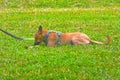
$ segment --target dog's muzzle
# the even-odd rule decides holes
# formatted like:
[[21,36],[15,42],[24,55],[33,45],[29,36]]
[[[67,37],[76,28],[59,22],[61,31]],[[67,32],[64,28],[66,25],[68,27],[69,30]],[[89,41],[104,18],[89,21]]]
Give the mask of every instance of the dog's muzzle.
[[39,42],[35,42],[34,45],[39,45],[41,43]]

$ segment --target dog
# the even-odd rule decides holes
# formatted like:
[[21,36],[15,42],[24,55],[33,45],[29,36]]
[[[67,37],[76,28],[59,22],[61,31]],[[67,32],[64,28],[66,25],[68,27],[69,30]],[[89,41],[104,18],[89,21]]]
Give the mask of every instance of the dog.
[[81,44],[82,45],[93,43],[100,44],[109,44],[110,42],[110,38],[108,35],[107,38],[108,40],[105,42],[99,42],[91,39],[85,34],[80,32],[66,33],[57,32],[46,30],[42,30],[42,26],[40,26],[38,30],[35,34],[34,36],[35,40],[34,45],[39,45],[42,41],[46,43],[47,46],[52,47],[53,47],[58,44],[71,44],[76,46]]

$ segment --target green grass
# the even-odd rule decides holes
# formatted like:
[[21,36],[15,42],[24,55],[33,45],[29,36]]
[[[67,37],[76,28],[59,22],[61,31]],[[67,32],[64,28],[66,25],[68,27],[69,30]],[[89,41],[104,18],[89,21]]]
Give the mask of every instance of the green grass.
[[75,7],[83,7],[81,8],[85,7],[83,8],[96,7],[120,7],[120,0],[0,0],[0,7],[3,8],[37,8],[35,7],[40,8],[38,7],[47,8],[61,8],[68,7],[66,8]]
[[[65,80],[65,79],[70,80],[78,80],[76,79],[85,80],[119,80],[120,78],[120,45],[119,47],[120,41],[120,12],[119,8],[114,9],[112,8],[106,8],[102,10],[103,9],[97,8],[93,9],[81,8],[82,9],[73,8],[65,9],[67,10],[56,8],[58,9],[45,9],[41,8],[33,9],[18,9],[20,8],[12,9],[5,9],[1,8],[0,11],[0,28],[1,28],[15,35],[23,37],[33,37],[33,35],[37,30],[40,24],[41,25],[42,25],[44,30],[45,29],[54,30],[64,32],[75,32],[79,31],[85,33],[91,37],[89,38],[91,38],[98,41],[106,41],[105,35],[110,35],[111,37],[111,43],[108,45],[99,45],[95,44],[85,45],[80,45],[76,47],[72,45],[63,45],[57,46],[53,48],[45,46],[44,43],[40,44],[39,46],[28,49],[24,47],[29,46],[35,41],[19,41],[12,38],[8,36],[1,32],[0,33],[0,79],[7,80],[26,79],[24,80],[31,79],[56,80],[60,79]],[[113,2],[117,1],[118,0],[114,0]]]

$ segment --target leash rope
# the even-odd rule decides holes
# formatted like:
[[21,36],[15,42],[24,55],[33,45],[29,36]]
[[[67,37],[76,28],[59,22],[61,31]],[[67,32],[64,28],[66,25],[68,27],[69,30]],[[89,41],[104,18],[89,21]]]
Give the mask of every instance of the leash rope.
[[1,29],[0,30],[1,31],[11,37],[18,40],[34,40],[34,38],[23,38],[15,36]]

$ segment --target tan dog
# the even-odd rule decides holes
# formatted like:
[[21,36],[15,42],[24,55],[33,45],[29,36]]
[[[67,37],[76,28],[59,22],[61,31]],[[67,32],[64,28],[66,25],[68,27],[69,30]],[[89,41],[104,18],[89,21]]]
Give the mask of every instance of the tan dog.
[[[86,34],[78,32],[73,32],[75,33],[61,33],[60,38],[60,44],[70,44],[77,45],[82,44],[82,45],[91,43],[102,44],[109,44],[110,42],[110,38],[111,37],[107,36],[108,40],[105,42],[100,42],[93,40],[90,39]],[[44,38],[45,38],[48,31],[49,30],[42,30],[42,27],[40,26],[38,31],[35,35],[35,41],[34,45],[38,45],[38,44],[43,41],[47,44],[46,45],[51,47],[55,46],[58,42],[58,38],[59,38],[58,34],[55,32],[50,32],[47,36],[46,43],[44,40]]]

